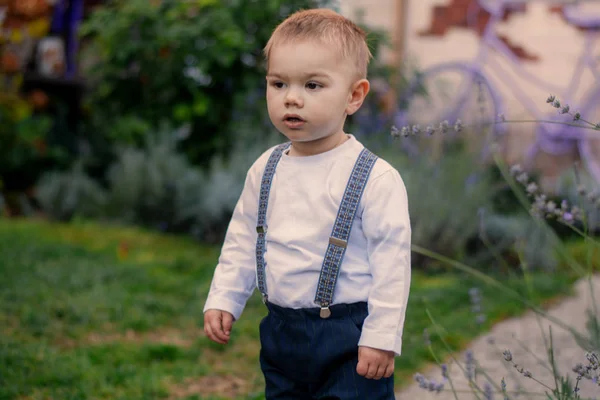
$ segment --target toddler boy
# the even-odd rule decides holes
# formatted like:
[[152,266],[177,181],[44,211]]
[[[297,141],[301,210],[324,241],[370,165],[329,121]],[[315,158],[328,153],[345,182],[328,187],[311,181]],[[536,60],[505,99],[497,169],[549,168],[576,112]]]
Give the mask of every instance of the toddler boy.
[[267,102],[270,120],[289,141],[264,152],[249,170],[242,193],[233,213],[205,307],[204,329],[209,339],[222,344],[228,343],[233,323],[239,318],[250,295],[258,286],[269,312],[260,324],[260,363],[265,379],[267,400],[300,399],[394,399],[394,356],[401,353],[402,335],[410,284],[410,254],[411,232],[406,191],[400,175],[392,166],[369,151],[352,135],[343,131],[345,119],[359,109],[368,93],[367,66],[371,57],[363,30],[333,10],[313,9],[294,13],[276,28],[265,48],[267,64]]

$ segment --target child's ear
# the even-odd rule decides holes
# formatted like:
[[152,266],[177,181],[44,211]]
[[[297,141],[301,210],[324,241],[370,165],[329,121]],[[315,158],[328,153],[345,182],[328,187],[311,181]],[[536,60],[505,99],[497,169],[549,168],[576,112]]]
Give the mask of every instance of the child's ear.
[[348,104],[346,108],[346,115],[352,115],[360,108],[370,89],[370,82],[366,79],[361,79],[353,84],[349,95],[349,99]]

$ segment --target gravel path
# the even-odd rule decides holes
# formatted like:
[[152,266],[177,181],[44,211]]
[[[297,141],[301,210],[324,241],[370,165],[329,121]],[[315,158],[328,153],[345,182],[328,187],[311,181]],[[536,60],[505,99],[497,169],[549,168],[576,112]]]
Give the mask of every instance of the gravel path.
[[[519,374],[511,364],[505,361],[502,353],[506,348],[511,351],[514,362],[530,372],[534,378],[553,388],[554,384],[552,375],[548,369],[549,365],[538,320],[533,312],[528,312],[521,317],[504,321],[495,325],[491,331],[475,340],[466,351],[457,357],[464,368],[466,352],[470,350],[478,362],[498,386],[504,376],[508,391],[515,390],[519,385],[532,394],[518,396],[517,399],[546,399],[543,387],[538,383]],[[552,325],[552,333],[557,368],[562,376],[568,375],[574,382],[576,375],[571,369],[578,363],[587,364],[585,356],[586,352],[578,346],[572,335],[565,329],[540,317],[541,326],[545,329],[545,336],[548,337],[548,326]],[[578,282],[575,286],[576,294],[548,310],[549,314],[562,321],[581,333],[586,333],[587,316],[585,311],[592,305],[588,280]],[[436,394],[420,388],[417,382],[397,392],[397,400],[446,400],[455,399],[454,394],[448,390]],[[453,362],[448,360],[450,376],[456,391],[469,390],[468,382],[463,371]],[[600,399],[600,387],[588,380],[584,379],[579,383],[581,399]],[[436,368],[423,372],[424,377],[439,383],[442,379],[440,369]],[[592,281],[596,298],[600,298],[600,276],[595,276]],[[457,397],[461,400],[478,399],[473,394],[462,392]],[[477,382],[482,386],[485,381],[482,375],[478,374]],[[493,399],[503,399],[502,394],[494,393]],[[448,382],[443,388],[449,389]],[[486,398],[480,395],[481,400]]]

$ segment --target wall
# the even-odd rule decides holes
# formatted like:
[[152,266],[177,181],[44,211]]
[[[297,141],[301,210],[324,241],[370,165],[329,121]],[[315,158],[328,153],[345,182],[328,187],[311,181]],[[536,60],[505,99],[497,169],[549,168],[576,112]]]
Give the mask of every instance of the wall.
[[[549,83],[539,87],[532,84],[529,78],[516,74],[504,57],[495,54],[488,62],[495,63],[508,71],[515,82],[510,83],[492,74],[489,67],[484,67],[504,101],[502,112],[508,119],[530,119],[533,115],[519,102],[510,90],[511,86],[520,88],[534,103],[540,113],[557,113],[544,102],[550,93],[560,95],[559,89],[565,88],[573,75],[577,59],[584,51],[600,55],[600,43],[591,48],[585,48],[583,31],[567,23],[563,17],[560,6],[542,1],[533,1],[507,16],[497,27],[496,32],[512,49],[513,54],[518,57],[520,68]],[[405,21],[400,33],[404,36],[402,60],[405,65],[415,65],[422,69],[443,62],[474,59],[481,46],[480,32],[486,21],[483,9],[480,14],[479,27],[471,28],[464,26],[466,8],[473,0],[406,0],[405,16],[400,14],[397,7],[401,0],[342,0],[341,12],[350,17],[357,8],[366,8],[365,22],[385,28],[398,35],[397,27]],[[533,141],[535,134],[535,124],[511,125],[509,138],[506,143],[506,154],[510,162],[522,161],[524,151]],[[549,182],[578,156],[575,152],[561,157],[549,156],[542,153],[536,160],[537,165],[544,170]],[[581,97],[595,82],[590,72],[586,71],[581,77],[580,91],[572,98],[561,100],[568,101],[574,109],[581,107]],[[596,16],[600,21],[600,3],[589,2],[577,7],[587,16]],[[600,103],[595,112],[587,118],[600,123]],[[395,61],[394,55],[387,53],[383,61]],[[600,31],[595,34],[600,42]],[[600,140],[597,152],[600,158]],[[484,0],[498,3],[500,0]]]
[[[381,29],[384,29],[390,33],[390,35],[394,35],[398,26],[396,22],[398,18],[396,6],[397,7],[398,0],[340,0],[338,3],[339,12],[355,20],[358,15],[362,14],[362,21],[367,25],[372,26],[376,26]],[[384,49],[381,55],[381,59],[386,62],[391,63],[395,61],[395,53],[390,49]]]

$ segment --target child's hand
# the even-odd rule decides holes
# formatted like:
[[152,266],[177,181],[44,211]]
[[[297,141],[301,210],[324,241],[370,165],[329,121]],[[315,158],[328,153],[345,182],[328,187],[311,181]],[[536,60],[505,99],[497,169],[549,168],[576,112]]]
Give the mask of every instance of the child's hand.
[[227,344],[229,340],[230,334],[234,320],[233,314],[225,311],[214,309],[209,309],[204,314],[204,333],[213,341],[220,344]]
[[364,346],[359,346],[358,357],[357,373],[369,379],[374,379],[378,380],[383,377],[388,378],[393,374],[395,365],[394,360],[394,352],[377,349]]

